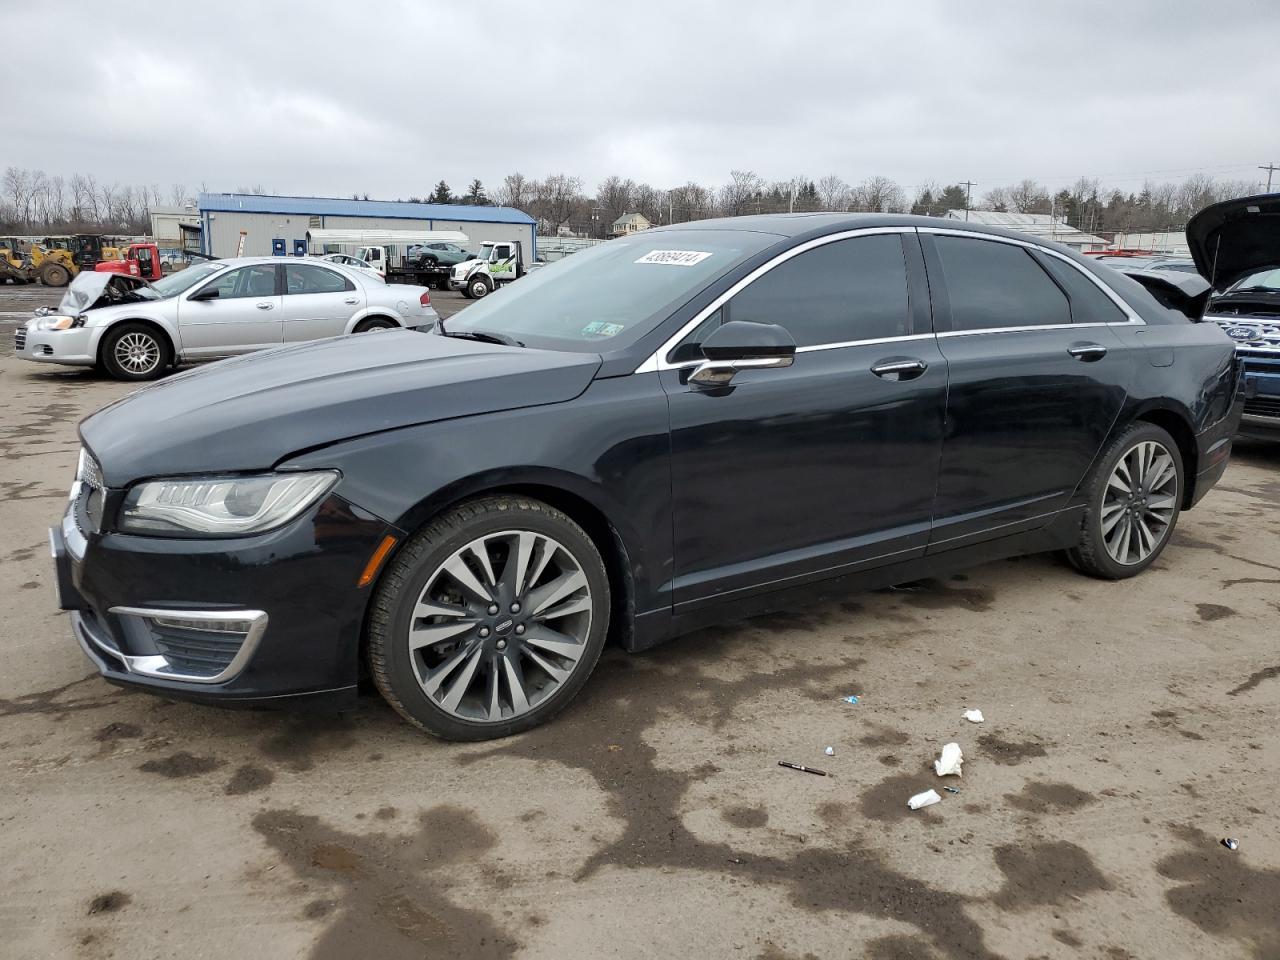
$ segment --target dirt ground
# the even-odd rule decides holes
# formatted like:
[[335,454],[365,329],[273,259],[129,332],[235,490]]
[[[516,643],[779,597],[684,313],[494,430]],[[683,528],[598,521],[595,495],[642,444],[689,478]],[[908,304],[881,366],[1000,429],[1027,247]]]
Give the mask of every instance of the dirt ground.
[[[1149,574],[1121,585],[1085,579],[1047,556],[999,563],[908,588],[836,598],[820,608],[777,614],[683,638],[641,656],[607,653],[581,699],[549,727],[492,745],[448,745],[417,734],[370,694],[350,716],[233,712],[169,702],[104,684],[80,653],[55,605],[44,530],[60,515],[76,457],[76,421],[128,389],[88,373],[38,367],[13,359],[10,316],[32,306],[0,291],[0,881],[0,957],[627,958],[1089,958],[1280,957],[1280,830],[1276,830],[1280,702],[1280,447],[1241,447],[1221,486],[1180,522],[1174,542]],[[965,750],[964,778],[940,781],[927,765],[951,739]],[[961,791],[920,812],[907,811],[908,796],[945,783]],[[825,778],[779,768],[782,759],[827,768]],[[967,706],[985,711],[981,727],[960,718]]]

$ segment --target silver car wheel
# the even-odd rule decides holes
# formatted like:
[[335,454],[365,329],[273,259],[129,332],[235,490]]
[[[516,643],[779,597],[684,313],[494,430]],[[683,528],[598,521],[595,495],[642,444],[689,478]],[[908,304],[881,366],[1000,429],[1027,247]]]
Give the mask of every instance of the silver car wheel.
[[161,356],[160,344],[155,337],[141,332],[132,332],[120,337],[114,345],[114,357],[120,368],[131,374],[140,375],[150,373],[158,366]]
[[415,676],[424,693],[438,707],[466,721],[498,723],[528,712],[555,694],[579,666],[591,631],[592,591],[580,562],[564,545],[543,534],[527,530],[507,530],[482,536],[456,551],[431,574],[412,614],[406,639]]
[[1133,446],[1117,461],[1105,488],[1100,518],[1102,535],[1108,554],[1117,564],[1132,565],[1143,562],[1158,548],[1168,534],[1179,496],[1177,468],[1173,457],[1163,444],[1153,441],[1143,441]]

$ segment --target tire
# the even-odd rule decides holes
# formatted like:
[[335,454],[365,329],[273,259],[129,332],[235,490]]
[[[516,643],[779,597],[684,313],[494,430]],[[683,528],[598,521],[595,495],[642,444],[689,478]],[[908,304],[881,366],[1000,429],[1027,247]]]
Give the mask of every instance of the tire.
[[1170,540],[1178,518],[1185,489],[1184,466],[1179,448],[1168,432],[1153,424],[1137,422],[1130,425],[1107,447],[1086,481],[1087,504],[1078,545],[1067,552],[1067,559],[1081,572],[1100,579],[1121,580],[1140,574],[1158,558]]
[[399,325],[387,318],[379,317],[374,317],[363,320],[354,328],[353,333],[357,334],[375,331],[381,331],[390,329],[394,329]]
[[149,381],[160,377],[173,362],[172,349],[167,338],[153,327],[139,323],[124,323],[113,327],[104,336],[100,350],[101,366],[115,379],[131,382]]
[[40,272],[40,281],[44,286],[61,287],[66,286],[70,279],[70,272],[63,264],[53,262],[42,265]]
[[468,282],[466,289],[471,299],[483,299],[491,291],[487,280],[482,276],[474,278]]
[[[584,531],[565,514],[539,501],[516,495],[498,495],[465,502],[432,521],[405,544],[382,577],[373,598],[368,628],[369,669],[381,694],[401,716],[424,731],[448,740],[477,741],[507,736],[541,725],[563,709],[584,685],[598,661],[608,631],[610,611],[609,581],[598,549]],[[423,604],[430,602],[442,613],[416,616]],[[411,627],[423,643],[411,651]]]

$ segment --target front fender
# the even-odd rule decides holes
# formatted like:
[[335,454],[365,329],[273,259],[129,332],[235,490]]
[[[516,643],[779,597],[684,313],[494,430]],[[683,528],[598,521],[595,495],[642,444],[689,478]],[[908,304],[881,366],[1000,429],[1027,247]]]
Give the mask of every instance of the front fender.
[[90,319],[85,326],[90,332],[90,350],[93,356],[97,357],[102,340],[111,329],[123,323],[140,322],[154,325],[163,331],[169,339],[176,357],[181,355],[183,346],[178,326],[164,318],[142,311],[122,312],[117,316],[103,317],[94,317],[90,313]]

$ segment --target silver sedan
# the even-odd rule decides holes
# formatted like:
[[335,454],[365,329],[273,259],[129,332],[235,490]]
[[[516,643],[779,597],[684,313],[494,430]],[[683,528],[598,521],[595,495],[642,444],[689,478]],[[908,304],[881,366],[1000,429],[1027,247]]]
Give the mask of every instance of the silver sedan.
[[41,311],[16,331],[15,355],[30,361],[97,367],[121,380],[138,381],[155,379],[176,363],[227,357],[282,344],[397,327],[432,327],[438,319],[426,287],[384,283],[343,265],[306,258],[257,257],[201,262],[149,284],[117,274],[84,271],[73,280],[57,309]]

